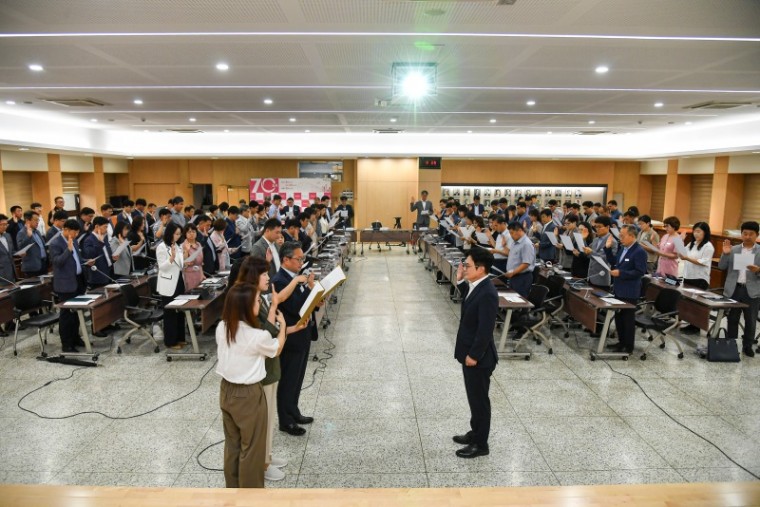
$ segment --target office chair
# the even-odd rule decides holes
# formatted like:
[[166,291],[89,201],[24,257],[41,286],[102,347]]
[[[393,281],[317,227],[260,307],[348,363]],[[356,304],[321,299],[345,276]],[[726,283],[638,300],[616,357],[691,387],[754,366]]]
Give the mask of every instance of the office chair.
[[16,357],[18,354],[17,350],[18,332],[22,317],[38,310],[49,310],[46,312],[42,312],[37,315],[31,316],[24,321],[24,325],[29,327],[36,328],[41,350],[40,356],[46,357],[45,344],[47,341],[47,335],[51,328],[59,323],[60,317],[60,313],[48,311],[52,308],[52,301],[43,300],[39,285],[33,287],[20,289],[12,294],[14,305],[14,322],[15,326],[13,352]]
[[120,340],[117,346],[117,354],[121,354],[123,343],[131,344],[131,335],[138,333],[142,333],[147,336],[154,346],[153,353],[158,353],[160,349],[151,332],[153,324],[163,320],[163,310],[144,306],[140,306],[141,299],[153,302],[158,301],[153,298],[142,297],[138,295],[134,286],[128,284],[120,286],[120,290],[125,302],[125,306],[123,319],[132,327]]
[[533,337],[537,344],[541,344],[546,341],[547,352],[553,355],[553,342],[550,332],[548,338],[540,329],[548,322],[549,318],[545,304],[549,291],[548,287],[541,285],[533,285],[530,289],[527,299],[534,307],[521,315],[511,323],[511,326],[525,329],[515,345],[515,351],[518,350],[524,339],[529,335]]
[[661,341],[660,348],[665,349],[666,339],[669,338],[676,344],[679,352],[677,358],[683,359],[683,351],[679,341],[669,333],[680,326],[680,321],[677,306],[681,296],[680,292],[675,289],[669,289],[663,288],[658,295],[653,304],[654,309],[654,313],[648,314],[637,315],[635,321],[635,325],[640,328],[648,335],[649,343],[640,357],[642,360],[646,360],[648,350],[654,342],[653,332]]
[[547,308],[549,319],[549,327],[555,326],[559,326],[563,328],[565,338],[569,337],[569,324],[559,315],[563,312],[564,306],[565,284],[565,280],[563,276],[554,274],[549,277],[546,284],[549,290],[547,298],[544,303]]

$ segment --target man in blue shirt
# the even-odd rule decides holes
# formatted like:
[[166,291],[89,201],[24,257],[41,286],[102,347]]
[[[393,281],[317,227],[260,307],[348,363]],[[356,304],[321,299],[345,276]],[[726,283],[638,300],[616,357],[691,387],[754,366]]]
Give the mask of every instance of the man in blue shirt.
[[618,209],[618,204],[616,200],[609,200],[608,202],[608,206],[610,214],[610,217],[615,221],[619,220],[622,216],[622,212]]

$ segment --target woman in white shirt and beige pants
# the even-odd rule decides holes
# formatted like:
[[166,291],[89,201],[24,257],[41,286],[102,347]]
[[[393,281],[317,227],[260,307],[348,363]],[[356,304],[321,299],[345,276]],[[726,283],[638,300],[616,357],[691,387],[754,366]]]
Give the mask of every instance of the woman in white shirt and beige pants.
[[265,357],[273,358],[280,353],[286,339],[286,325],[283,315],[278,312],[279,335],[274,339],[270,332],[259,328],[258,319],[254,312],[254,305],[257,297],[255,287],[246,283],[236,283],[227,293],[221,322],[217,325],[216,338],[218,359],[217,372],[222,378],[220,389],[220,406],[222,413],[225,438],[224,459],[224,471],[226,486],[230,488],[263,488],[266,456],[267,426],[267,403],[261,382],[266,376]]

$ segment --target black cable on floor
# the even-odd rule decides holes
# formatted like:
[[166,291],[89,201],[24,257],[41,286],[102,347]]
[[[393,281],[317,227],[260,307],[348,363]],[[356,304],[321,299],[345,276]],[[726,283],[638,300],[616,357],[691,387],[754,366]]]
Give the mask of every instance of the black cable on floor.
[[76,417],[81,415],[90,414],[100,415],[111,420],[126,420],[133,419],[155,412],[164,407],[177,402],[189,396],[198,390],[201,386],[203,381],[210,371],[213,369],[217,362],[216,360],[203,375],[200,380],[197,387],[191,391],[175,399],[162,404],[157,407],[143,413],[127,416],[113,416],[97,411],[85,411],[63,416],[44,416],[34,411],[20,406],[23,400],[34,393],[58,381],[64,381],[72,378],[76,371],[89,368],[85,367],[81,367],[73,369],[69,376],[51,380],[23,396],[17,403],[18,408],[39,418],[51,420],[61,420]]
[[717,445],[705,437],[699,434],[673,417],[662,407],[653,400],[634,377],[616,370],[605,360],[603,361],[613,372],[631,379],[651,403],[654,405],[670,419],[677,424],[702,440],[715,448],[731,462],[752,476],[756,479],[760,480],[760,476],[759,476],[746,468],[732,458]]

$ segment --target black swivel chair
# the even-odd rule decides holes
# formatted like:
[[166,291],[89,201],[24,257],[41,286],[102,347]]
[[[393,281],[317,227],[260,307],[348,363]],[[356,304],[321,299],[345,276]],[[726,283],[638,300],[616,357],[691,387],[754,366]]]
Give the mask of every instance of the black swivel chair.
[[130,344],[132,335],[136,333],[143,333],[154,344],[154,353],[158,353],[160,349],[152,334],[151,329],[154,323],[159,322],[163,320],[163,310],[152,307],[141,306],[141,300],[157,301],[152,298],[147,298],[139,296],[134,286],[130,285],[121,285],[120,290],[125,302],[124,319],[132,328],[122,337],[117,346],[117,353],[121,355],[123,343]]
[[46,357],[45,344],[47,341],[47,334],[51,328],[59,323],[60,315],[58,312],[51,312],[52,305],[52,301],[43,300],[40,285],[27,288],[23,288],[18,290],[12,294],[14,305],[14,322],[15,326],[13,352],[16,357],[18,354],[17,350],[18,332],[22,317],[36,311],[41,312],[36,315],[31,316],[23,322],[25,326],[37,329],[37,334],[40,344],[41,352],[41,356]]
[[547,280],[546,286],[549,288],[548,297],[545,302],[549,318],[550,328],[557,325],[563,328],[565,338],[569,337],[569,324],[560,316],[563,312],[564,308],[565,286],[565,277],[555,274],[550,276]]
[[653,334],[660,338],[661,342],[659,346],[661,349],[665,349],[666,339],[669,338],[676,344],[679,352],[677,358],[682,359],[684,354],[679,341],[669,333],[679,327],[680,321],[677,306],[681,296],[679,290],[663,288],[653,303],[654,313],[648,314],[636,315],[636,327],[641,328],[648,336],[650,341],[640,358],[646,360],[648,350],[654,342],[654,338]]
[[517,351],[525,338],[530,335],[539,344],[546,341],[547,353],[553,354],[553,343],[550,332],[548,338],[540,329],[548,322],[549,318],[545,304],[549,291],[548,287],[541,285],[532,285],[529,292],[527,299],[533,306],[533,308],[524,313],[509,325],[516,327],[525,329],[515,345],[515,351]]

